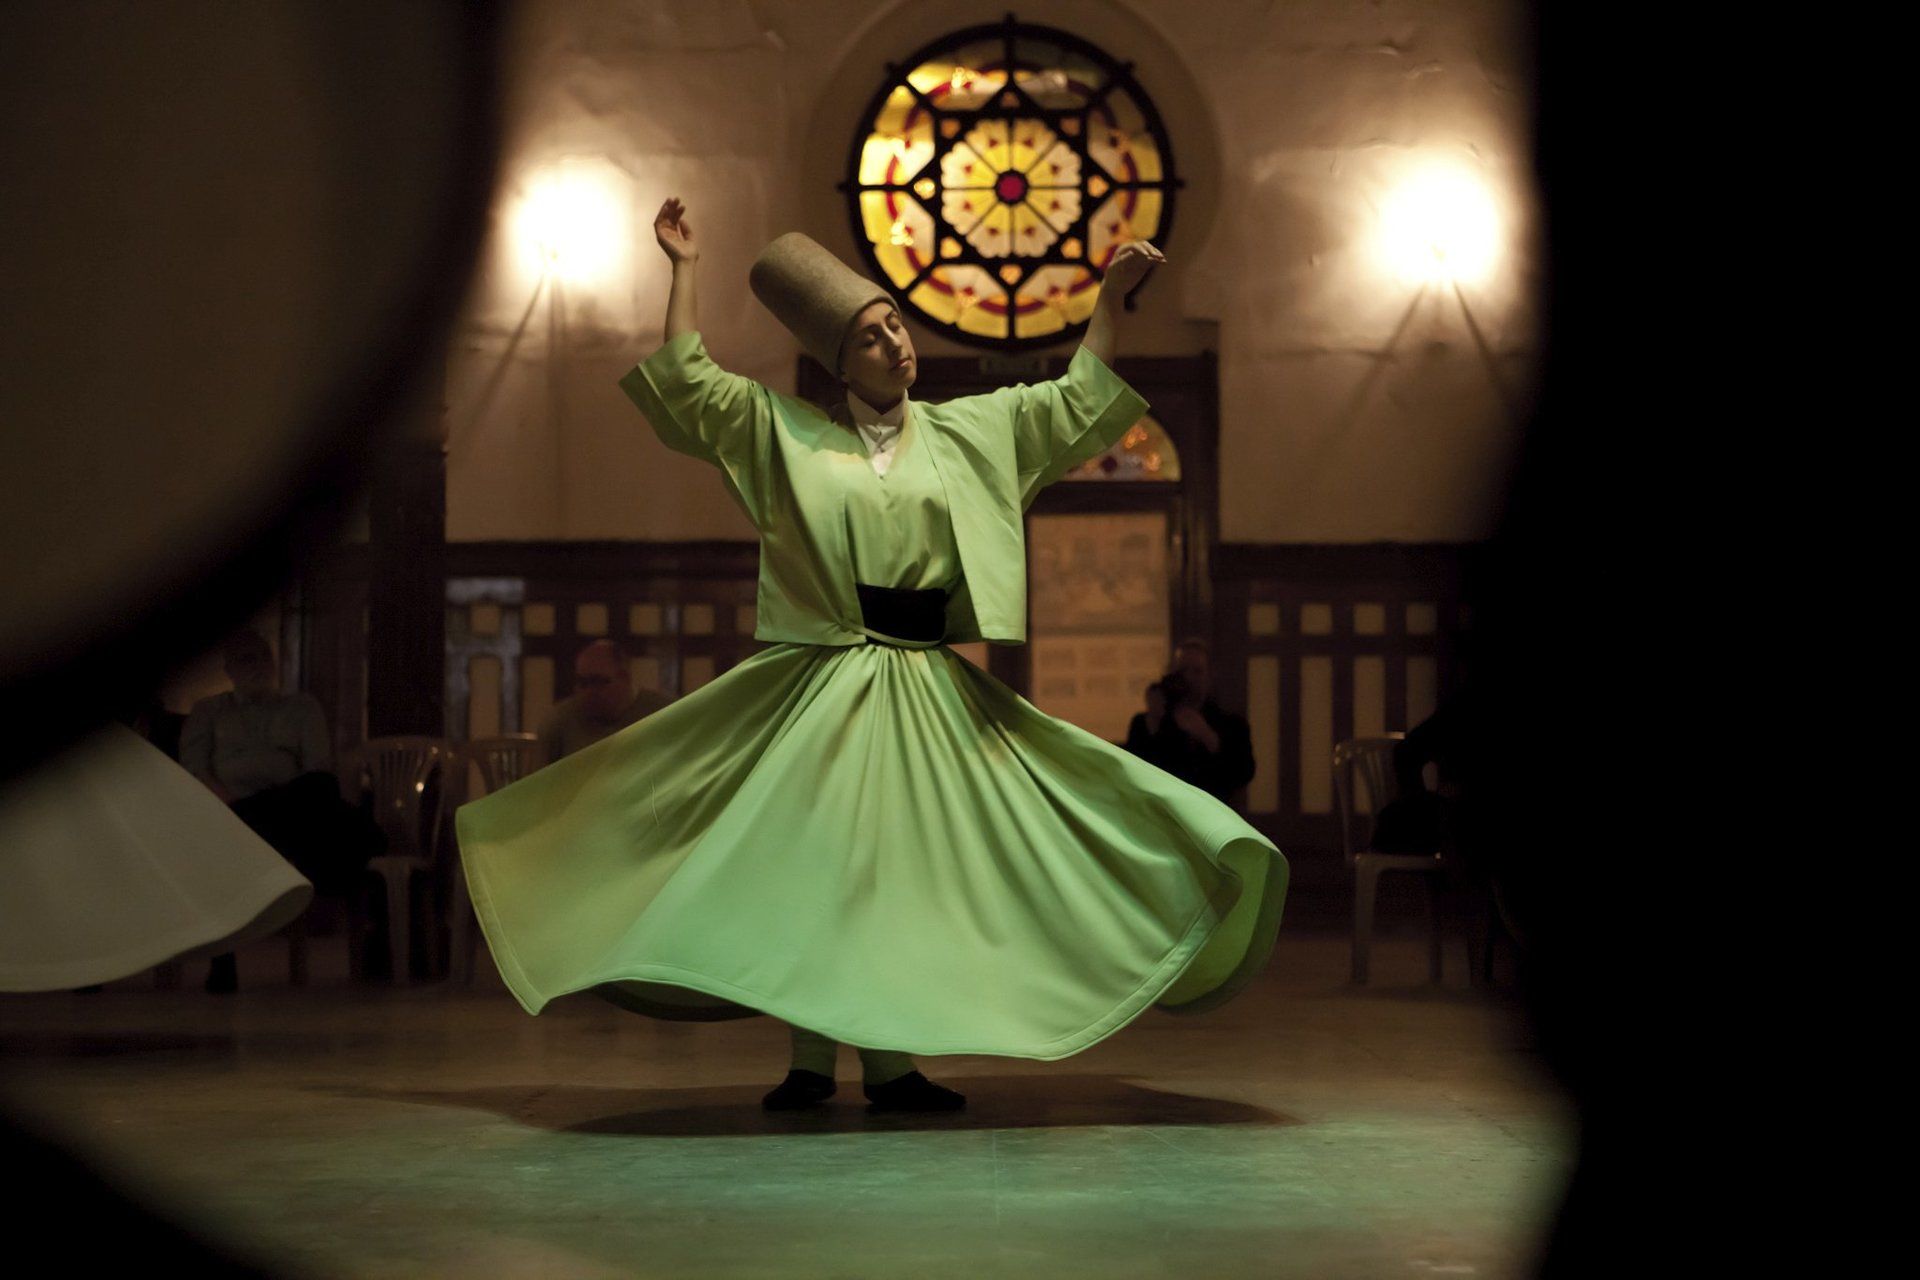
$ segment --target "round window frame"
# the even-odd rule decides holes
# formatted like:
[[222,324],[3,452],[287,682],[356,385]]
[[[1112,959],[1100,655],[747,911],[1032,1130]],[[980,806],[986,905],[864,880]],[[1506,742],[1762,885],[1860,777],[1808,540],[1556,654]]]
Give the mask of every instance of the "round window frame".
[[[1077,237],[1089,249],[1092,214],[1121,189],[1154,190],[1160,194],[1161,211],[1153,239],[1163,250],[1171,240],[1177,209],[1177,194],[1184,186],[1161,112],[1132,74],[1135,63],[1115,58],[1085,38],[1055,27],[1021,22],[1011,13],[1001,22],[967,27],[925,43],[904,59],[885,63],[886,77],[866,103],[849,143],[844,177],[837,185],[847,213],[851,235],[874,281],[887,289],[903,311],[934,332],[967,347],[999,353],[1029,352],[1065,344],[1083,337],[1090,321],[1079,320],[1049,334],[1019,336],[1011,332],[999,339],[969,332],[920,308],[910,297],[919,284],[942,266],[971,265],[1000,280],[998,268],[1012,261],[1026,267],[1020,283],[1002,285],[1010,304],[1034,271],[1051,266],[1081,267],[1103,281],[1104,272],[1084,257],[1076,261],[1056,252],[1060,244]],[[911,192],[911,182],[928,175],[940,182],[938,170],[946,149],[937,121],[945,116],[970,121],[992,119],[1041,121],[1076,152],[1081,163],[1079,214],[1041,258],[1015,254],[996,260],[983,257],[948,225],[940,208],[941,185],[930,202]],[[911,72],[936,57],[998,36],[1003,42],[1004,89],[1021,99],[1014,109],[983,105],[965,112],[941,112],[906,79]],[[862,154],[886,101],[904,85],[934,118],[934,153],[925,166],[896,184],[867,184],[859,181]],[[935,223],[935,254],[912,283],[897,286],[883,266],[866,231],[860,200],[864,193],[888,190],[906,191]],[[1161,177],[1150,182],[1122,182],[1098,166],[1087,152],[1087,118],[1101,101],[1118,89],[1130,94],[1160,155]],[[1050,43],[1087,59],[1107,73],[1108,80],[1092,99],[1076,108],[1052,110],[1040,106],[1016,83],[1015,47],[1021,39]],[[947,234],[961,241],[961,253],[953,258],[939,258],[936,245]],[[1084,188],[1096,173],[1107,182],[1109,190],[1094,198]],[[1071,135],[1057,127],[1058,120],[1077,116],[1082,126]]]

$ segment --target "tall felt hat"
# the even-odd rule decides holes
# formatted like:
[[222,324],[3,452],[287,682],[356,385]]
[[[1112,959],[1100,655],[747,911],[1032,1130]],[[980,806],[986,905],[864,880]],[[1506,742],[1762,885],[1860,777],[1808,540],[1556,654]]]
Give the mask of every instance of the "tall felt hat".
[[884,300],[897,306],[890,294],[849,268],[830,252],[803,232],[789,232],[777,238],[763,250],[750,269],[750,285],[755,295],[800,342],[804,350],[831,373],[838,373],[843,339],[856,316],[871,303]]

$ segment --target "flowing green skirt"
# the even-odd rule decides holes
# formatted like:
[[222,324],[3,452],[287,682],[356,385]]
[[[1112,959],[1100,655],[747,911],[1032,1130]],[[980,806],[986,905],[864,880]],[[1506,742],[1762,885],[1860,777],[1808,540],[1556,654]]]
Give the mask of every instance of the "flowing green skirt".
[[1042,712],[948,648],[778,645],[765,649],[716,680],[607,739],[457,810],[458,839],[476,912],[507,986],[531,1014],[559,995],[588,990],[650,1016],[699,1020],[766,1013],[848,1044],[913,1053],[1063,1058],[1097,1043],[1149,1007],[1195,1013],[1229,999],[1266,963],[1277,929],[1289,869],[1277,849],[1225,804],[1107,742]]

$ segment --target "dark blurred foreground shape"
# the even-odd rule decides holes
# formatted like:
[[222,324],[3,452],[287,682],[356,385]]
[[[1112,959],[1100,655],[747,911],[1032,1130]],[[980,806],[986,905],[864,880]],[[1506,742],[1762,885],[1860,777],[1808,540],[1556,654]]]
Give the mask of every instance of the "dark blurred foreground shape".
[[[145,4],[44,0],[0,6],[0,159],[8,178],[1,210],[0,407],[8,459],[0,475],[0,785],[117,713],[146,704],[164,674],[209,647],[261,606],[308,550],[336,532],[417,405],[440,400],[441,344],[465,286],[488,214],[496,158],[500,5],[489,0],[396,4],[348,0]],[[122,1274],[138,1268],[201,1276],[262,1274],[152,1213],[38,1135],[0,1118],[0,1140],[20,1222],[79,1224],[59,1234],[60,1263],[75,1274]]]
[[[394,416],[423,391],[486,214],[494,141],[495,5],[43,5],[0,6],[0,121],[11,188],[0,206],[0,276],[9,284],[0,408],[15,465],[1,471],[0,681],[9,728],[0,771],[12,771],[151,689],[160,673],[230,629],[281,580],[303,546],[338,520]],[[1659,549],[1636,535],[1675,438],[1690,429],[1622,339],[1646,334],[1663,287],[1628,260],[1659,220],[1653,171],[1622,169],[1618,101],[1643,90],[1623,49],[1661,37],[1606,14],[1542,10],[1537,20],[1536,143],[1550,263],[1548,351],[1537,408],[1500,532],[1474,589],[1476,712],[1465,728],[1457,839],[1503,887],[1528,951],[1522,971],[1529,1017],[1580,1118],[1580,1160],[1541,1266],[1546,1274],[1679,1274],[1685,1241],[1652,1253],[1652,1235],[1678,1212],[1655,1191],[1654,1164],[1693,1168],[1701,1134],[1675,1124],[1652,1146],[1648,1086],[1683,1050],[1657,1038],[1663,988],[1648,966],[1657,895],[1619,857],[1634,846],[1642,868],[1659,863],[1653,788],[1602,787],[1584,764],[1632,760],[1669,712],[1630,660],[1642,638],[1617,634],[1652,607],[1591,610],[1592,583],[1658,583]],[[1570,760],[1561,700],[1536,695],[1576,671],[1587,687],[1578,758]],[[39,1178],[20,1207],[25,1222],[72,1215],[81,1195]]]
[[498,4],[329,2],[135,4],[48,0],[0,6],[0,158],[8,177],[1,210],[0,421],[5,423],[8,465],[0,469],[0,671],[0,779],[150,695],[162,675],[215,643],[283,584],[300,553],[337,529],[412,405],[440,401],[440,343],[462,294],[488,213],[495,153]]
[[[1685,813],[1713,814],[1706,774],[1689,771],[1677,676],[1695,682],[1686,698],[1703,698],[1714,671],[1680,672],[1684,610],[1672,607],[1676,572],[1700,526],[1668,523],[1667,497],[1704,478],[1691,470],[1703,428],[1693,393],[1670,382],[1672,355],[1685,354],[1689,377],[1712,379],[1713,315],[1673,315],[1704,295],[1699,275],[1714,247],[1686,239],[1687,220],[1671,216],[1695,182],[1692,118],[1674,98],[1710,87],[1705,50],[1659,24],[1633,25],[1612,12],[1536,7],[1535,157],[1547,233],[1546,355],[1536,404],[1500,523],[1472,592],[1476,619],[1472,710],[1456,735],[1462,797],[1453,833],[1465,857],[1497,881],[1525,951],[1519,974],[1531,1029],[1578,1116],[1578,1161],[1540,1265],[1544,1275],[1723,1275],[1760,1224],[1732,1225],[1738,1202],[1721,1203],[1732,1158],[1717,1125],[1739,1086],[1700,1068],[1713,1009],[1734,991],[1702,992],[1671,926],[1702,936],[1714,926],[1708,903],[1684,898],[1689,863],[1746,851],[1696,842]],[[1604,162],[1626,135],[1639,139],[1633,166]],[[1676,354],[1666,340],[1683,329],[1698,346]],[[1699,520],[1697,489],[1685,506]]]

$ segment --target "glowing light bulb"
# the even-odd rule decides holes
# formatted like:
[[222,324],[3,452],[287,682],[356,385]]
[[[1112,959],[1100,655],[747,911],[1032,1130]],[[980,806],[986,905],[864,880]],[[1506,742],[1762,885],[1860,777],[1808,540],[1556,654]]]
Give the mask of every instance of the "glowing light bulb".
[[1490,276],[1499,258],[1502,222],[1495,200],[1485,185],[1473,176],[1455,169],[1431,168],[1412,175],[1389,193],[1381,208],[1380,247],[1388,266],[1406,282],[1415,284],[1482,283]]
[[521,237],[535,259],[539,270],[572,285],[587,285],[606,277],[617,268],[627,248],[629,216],[621,190],[625,176],[605,162],[572,160],[540,172],[531,179],[518,218]]

